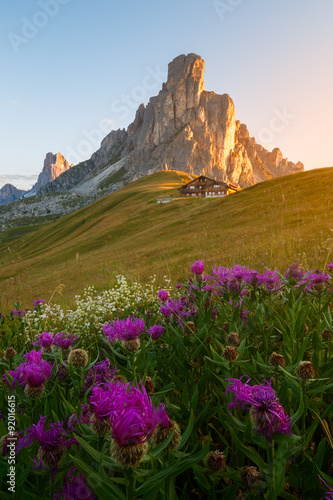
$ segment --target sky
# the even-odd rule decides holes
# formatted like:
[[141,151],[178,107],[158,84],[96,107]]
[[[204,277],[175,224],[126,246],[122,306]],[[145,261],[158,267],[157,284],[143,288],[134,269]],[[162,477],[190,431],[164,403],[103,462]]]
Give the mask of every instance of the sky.
[[0,10],[1,67],[0,92],[0,187],[9,182],[22,189],[30,189],[42,169],[46,152],[61,153],[73,164],[89,158],[110,130],[127,127],[132,120],[139,105],[158,93],[167,76],[167,64],[180,54],[196,53],[206,61],[205,88],[220,94],[228,93],[236,105],[236,118],[247,124],[251,136],[268,149],[280,147],[284,156],[294,162],[302,161],[307,169],[333,166],[332,136],[333,96],[333,35],[332,30],[333,0],[144,0],[93,0],[2,0]]

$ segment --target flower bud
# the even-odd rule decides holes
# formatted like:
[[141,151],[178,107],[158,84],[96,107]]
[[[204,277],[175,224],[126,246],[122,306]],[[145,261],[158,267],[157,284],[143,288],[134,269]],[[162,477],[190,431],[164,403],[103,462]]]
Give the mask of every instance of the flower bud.
[[239,346],[241,342],[240,338],[237,332],[232,332],[227,336],[226,340],[229,345],[234,346]]
[[269,361],[272,366],[275,367],[281,366],[281,367],[285,366],[286,362],[284,356],[275,352],[273,352],[271,356]]
[[154,394],[155,392],[155,386],[153,382],[152,378],[147,376],[145,382],[145,388],[148,394]]
[[181,433],[180,428],[177,422],[171,420],[165,425],[162,423],[158,423],[155,430],[153,435],[152,440],[155,445],[158,445],[162,443],[174,432],[173,436],[170,442],[165,449],[165,451],[170,450],[176,449],[180,443]]
[[136,468],[143,459],[147,452],[148,448],[148,444],[147,442],[130,445],[124,446],[119,445],[115,439],[111,439],[111,457],[121,466],[125,468]]
[[237,358],[239,354],[239,352],[236,347],[230,346],[226,346],[223,353],[223,357],[228,361],[235,361]]
[[299,377],[304,380],[315,378],[316,374],[316,372],[313,367],[313,363],[310,361],[301,361],[296,369],[296,372]]
[[243,467],[240,472],[241,478],[242,480],[246,485],[249,489],[252,489],[253,487],[260,479],[259,473],[257,467],[251,466],[247,466],[249,467]]
[[206,458],[205,462],[207,466],[209,469],[210,473],[220,473],[225,471],[226,469],[226,462],[224,453],[218,450],[214,451],[211,451]]
[[84,368],[87,364],[89,359],[88,353],[85,350],[81,349],[76,349],[71,351],[68,358],[68,362],[72,364],[75,369],[80,369]]
[[321,333],[322,338],[325,342],[330,340],[332,338],[332,334],[328,328],[325,328]]
[[49,469],[57,465],[62,461],[66,454],[66,446],[60,446],[59,448],[55,448],[49,451],[40,448],[37,456],[38,462],[42,462],[43,466]]
[[36,399],[42,396],[44,392],[44,385],[36,386],[37,387],[29,386],[27,383],[24,388],[24,392],[27,398],[30,399]]
[[7,347],[6,352],[5,350],[4,358],[7,360],[11,359],[9,358],[14,358],[16,355],[17,354],[13,347]]
[[139,350],[141,344],[140,339],[136,338],[136,339],[129,340],[125,340],[125,339],[121,341],[122,346],[126,349],[131,352],[135,352]]

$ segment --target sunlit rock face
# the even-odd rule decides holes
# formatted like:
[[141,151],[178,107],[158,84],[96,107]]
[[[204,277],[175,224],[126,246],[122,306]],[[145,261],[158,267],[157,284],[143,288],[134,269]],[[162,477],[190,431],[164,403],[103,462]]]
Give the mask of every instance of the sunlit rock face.
[[122,156],[125,160],[125,169],[140,175],[160,170],[175,169],[198,175],[202,173],[207,175],[245,187],[270,178],[304,170],[302,163],[295,164],[283,158],[281,151],[277,148],[270,152],[256,143],[255,139],[250,137],[247,127],[236,120],[234,103],[228,94],[221,95],[204,90],[204,75],[205,61],[197,54],[179,55],[169,64],[167,81],[157,96],[151,98],[147,106],[139,105],[135,118],[126,131],[112,131],[103,141],[101,150],[97,150],[97,155],[101,155],[108,145],[112,146],[121,133],[123,144]]
[[68,170],[72,167],[69,163],[60,153],[54,154],[50,152],[46,155],[42,172],[40,173],[36,184],[34,185],[33,190],[36,191],[40,188],[44,186],[58,177],[59,175]]

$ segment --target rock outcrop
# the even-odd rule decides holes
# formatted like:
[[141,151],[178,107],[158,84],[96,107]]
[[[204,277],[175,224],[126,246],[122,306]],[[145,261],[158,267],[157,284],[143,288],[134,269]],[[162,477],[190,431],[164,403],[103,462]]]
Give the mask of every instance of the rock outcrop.
[[4,205],[20,199],[26,191],[17,189],[16,187],[11,184],[7,183],[0,190],[0,205]]
[[42,171],[39,175],[36,183],[28,194],[31,195],[36,194],[39,189],[51,182],[61,175],[64,172],[68,170],[73,167],[73,164],[69,164],[69,163],[60,153],[54,154],[50,152],[47,153],[44,161],[44,165]]
[[283,158],[281,151],[277,148],[270,152],[256,143],[255,139],[250,137],[246,126],[235,120],[235,105],[228,94],[219,95],[204,90],[204,60],[195,54],[177,56],[169,65],[167,82],[163,86],[158,96],[152,97],[146,107],[142,104],[138,109],[133,123],[125,130],[112,131],[103,141],[101,147],[91,159],[102,157],[102,161],[106,158],[105,151],[121,138],[124,144],[122,155],[125,160],[125,167],[128,171],[141,175],[160,170],[175,169],[198,175],[202,173],[212,177],[237,184],[244,187],[275,177],[304,170],[303,164],[299,162],[295,164]]

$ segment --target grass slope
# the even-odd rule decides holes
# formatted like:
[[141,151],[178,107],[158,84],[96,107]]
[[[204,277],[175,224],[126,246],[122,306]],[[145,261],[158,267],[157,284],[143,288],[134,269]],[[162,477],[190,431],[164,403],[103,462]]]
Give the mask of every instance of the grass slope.
[[159,196],[178,195],[177,187],[190,179],[184,174],[172,171],[157,173],[139,180],[132,184],[54,222],[45,223],[32,233],[13,239],[16,234],[1,234],[0,259],[1,307],[11,307],[15,299],[20,298],[25,305],[35,298],[49,298],[59,285],[64,285],[64,296],[68,298],[81,291],[86,285],[107,286],[122,272],[131,278],[144,280],[153,274],[170,276],[173,280],[187,273],[189,264],[195,259],[202,258],[208,267],[215,264],[229,266],[238,263],[261,269],[268,267],[283,269],[295,260],[306,266],[325,265],[332,249],[333,213],[333,168],[325,168],[287,176],[256,185],[223,199],[185,199],[166,204],[155,204],[154,199]]

